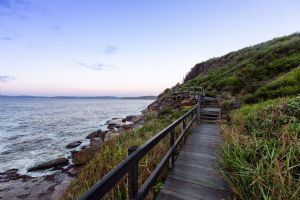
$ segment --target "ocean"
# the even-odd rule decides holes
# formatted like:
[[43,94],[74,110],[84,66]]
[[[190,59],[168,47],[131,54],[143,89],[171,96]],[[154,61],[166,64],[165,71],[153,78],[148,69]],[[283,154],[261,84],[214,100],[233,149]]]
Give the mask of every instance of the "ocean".
[[88,139],[83,139],[90,133],[99,129],[106,130],[105,122],[114,117],[123,117],[134,114],[139,114],[154,100],[133,100],[111,99],[84,99],[76,98],[72,99],[56,98],[30,98],[12,97],[8,98],[0,97],[0,173],[13,168],[19,169],[20,174],[28,174],[27,169],[33,166],[62,156],[66,157],[70,156],[70,150],[65,148],[67,144],[80,140],[84,142],[81,146],[89,143]]

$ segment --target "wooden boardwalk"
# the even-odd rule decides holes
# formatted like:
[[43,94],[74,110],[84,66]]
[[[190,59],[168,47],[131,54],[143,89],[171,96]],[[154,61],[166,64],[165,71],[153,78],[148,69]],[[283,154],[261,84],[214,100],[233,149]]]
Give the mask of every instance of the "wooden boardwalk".
[[218,148],[222,141],[220,134],[220,126],[214,123],[202,122],[193,129],[191,134],[188,138],[185,145],[179,154],[175,162],[174,166],[170,171],[162,189],[158,195],[156,200],[188,200],[211,199],[213,200],[218,199],[229,199],[230,193],[225,181],[222,178],[217,172],[218,167],[217,163],[219,159],[217,155]]

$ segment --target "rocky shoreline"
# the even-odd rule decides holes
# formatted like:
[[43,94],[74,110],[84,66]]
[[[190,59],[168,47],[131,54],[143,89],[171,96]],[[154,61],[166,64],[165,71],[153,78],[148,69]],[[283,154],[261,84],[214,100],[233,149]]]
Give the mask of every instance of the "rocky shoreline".
[[7,172],[0,173],[0,200],[29,199],[59,199],[69,184],[77,175],[84,166],[92,159],[103,143],[125,132],[140,126],[144,124],[144,119],[143,115],[130,115],[123,118],[114,118],[106,122],[107,129],[103,131],[101,130],[94,131],[81,140],[87,139],[90,141],[88,145],[79,146],[84,143],[81,141],[75,141],[67,145],[66,149],[70,150],[71,156],[67,157],[61,157],[35,166],[28,169],[28,172],[42,172],[46,171],[52,174],[38,177],[33,177],[26,175],[19,174],[18,169],[12,169],[5,171]]

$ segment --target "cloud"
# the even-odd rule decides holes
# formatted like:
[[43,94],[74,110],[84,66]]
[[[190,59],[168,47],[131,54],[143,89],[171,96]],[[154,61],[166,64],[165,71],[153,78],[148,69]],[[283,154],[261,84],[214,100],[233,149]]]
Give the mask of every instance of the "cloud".
[[15,40],[15,38],[14,37],[6,36],[2,36],[4,37],[0,37],[0,40],[11,41]]
[[0,7],[9,8],[11,8],[11,1],[9,0],[0,0]]
[[30,0],[0,0],[0,8],[5,9],[15,10],[18,9],[26,7],[29,3],[30,5]]
[[15,80],[15,77],[11,76],[4,75],[0,75],[0,82],[4,83],[12,80]]
[[22,19],[26,19],[26,17],[24,15],[23,11],[28,10],[31,5],[31,4],[30,0],[0,0],[0,16],[4,16],[14,18]]
[[88,68],[98,71],[99,71],[109,68],[115,67],[115,66],[111,64],[97,63],[90,64],[90,63],[79,62],[75,64]]
[[61,31],[63,29],[62,26],[57,25],[53,25],[52,28],[57,31]]
[[119,49],[118,47],[112,46],[107,46],[101,51],[106,55],[111,55],[116,53]]

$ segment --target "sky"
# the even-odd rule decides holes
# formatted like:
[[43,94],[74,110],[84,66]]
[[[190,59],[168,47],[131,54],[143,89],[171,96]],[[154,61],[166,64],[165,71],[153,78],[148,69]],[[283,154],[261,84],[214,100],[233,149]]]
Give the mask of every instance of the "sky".
[[294,0],[165,0],[0,0],[0,95],[76,96],[99,96],[103,95],[126,96],[157,95],[165,89],[182,81],[185,75],[195,64],[211,58],[221,56],[229,52],[281,36],[288,35],[300,31],[300,0]]

